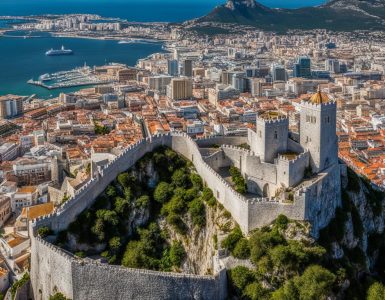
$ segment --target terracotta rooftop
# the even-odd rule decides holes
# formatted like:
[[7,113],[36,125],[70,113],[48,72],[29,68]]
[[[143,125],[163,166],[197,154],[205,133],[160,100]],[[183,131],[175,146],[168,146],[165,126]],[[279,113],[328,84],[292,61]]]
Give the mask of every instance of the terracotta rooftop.
[[23,208],[21,215],[23,218],[27,218],[28,220],[32,220],[37,218],[43,216],[47,215],[53,212],[54,208],[54,206],[52,202],[47,203]]

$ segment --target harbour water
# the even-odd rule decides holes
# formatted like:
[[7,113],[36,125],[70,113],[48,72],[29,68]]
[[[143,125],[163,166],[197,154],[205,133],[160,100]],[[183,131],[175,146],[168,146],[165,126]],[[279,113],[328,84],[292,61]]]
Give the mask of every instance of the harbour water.
[[[58,38],[48,37],[23,39],[23,38],[4,37],[0,39],[0,66],[2,70],[0,73],[0,95],[11,93],[22,95],[27,95],[36,94],[40,97],[47,98],[51,95],[57,95],[62,90],[47,90],[43,88],[27,84],[27,81],[33,77],[36,81],[39,75],[67,70],[82,66],[86,63],[90,66],[99,65],[111,62],[124,63],[130,65],[135,65],[136,61],[153,53],[162,51],[162,43],[142,43],[118,44],[118,41],[110,41],[86,39],[68,38]],[[63,45],[76,53],[70,56],[46,56],[45,52],[52,48],[58,49]],[[66,89],[67,92],[75,89]],[[26,33],[17,33],[22,35]]]

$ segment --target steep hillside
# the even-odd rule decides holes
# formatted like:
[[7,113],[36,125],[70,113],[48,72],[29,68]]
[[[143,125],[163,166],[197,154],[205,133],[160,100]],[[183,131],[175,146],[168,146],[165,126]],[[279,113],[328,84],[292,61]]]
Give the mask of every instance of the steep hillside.
[[260,4],[254,0],[228,0],[226,4],[217,7],[210,13],[206,16],[196,20],[197,24],[204,22],[235,23],[245,25],[250,25],[264,30],[281,31],[286,31],[290,29],[326,29],[338,31],[367,30],[383,30],[385,22],[385,0],[333,0],[324,5],[316,7],[308,7],[297,9],[271,9]]
[[[67,230],[60,232],[53,242],[81,258],[88,257],[106,263],[125,266],[133,268],[181,272],[200,275],[212,274],[212,259],[216,246],[216,239],[218,232],[223,234],[235,227],[231,217],[221,205],[215,199],[210,189],[204,187],[201,177],[196,173],[191,163],[180,156],[169,148],[161,148],[140,159],[134,167],[119,175],[98,198],[93,206],[81,213],[75,222],[71,223]],[[51,234],[46,228],[40,228],[39,233],[43,236]]]
[[231,269],[229,273],[231,291],[236,298],[257,299],[270,299],[274,300],[287,299],[366,299],[368,294],[368,300],[385,299],[385,287],[379,282],[384,282],[385,278],[384,267],[385,244],[384,221],[385,216],[384,203],[384,194],[371,186],[368,181],[359,177],[349,169],[347,176],[343,176],[343,206],[337,210],[335,217],[329,225],[322,230],[319,241],[315,241],[309,237],[309,225],[305,222],[290,221],[285,216],[281,216],[270,226],[257,230],[246,239],[238,232],[234,230],[220,245],[227,248],[235,258],[249,260],[249,262]]

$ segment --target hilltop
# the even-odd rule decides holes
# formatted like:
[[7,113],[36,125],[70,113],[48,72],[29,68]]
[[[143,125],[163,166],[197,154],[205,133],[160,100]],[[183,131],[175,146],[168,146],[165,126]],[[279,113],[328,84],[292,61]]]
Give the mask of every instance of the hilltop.
[[253,0],[229,0],[224,4],[216,7],[207,15],[194,21],[196,24],[208,22],[223,23],[236,23],[242,25],[247,25],[256,27],[261,29],[281,32],[293,29],[301,29],[305,30],[318,29],[325,29],[337,31],[372,30],[383,30],[385,23],[385,0],[332,0],[323,5],[314,7],[307,7],[296,9],[275,9],[267,7]]

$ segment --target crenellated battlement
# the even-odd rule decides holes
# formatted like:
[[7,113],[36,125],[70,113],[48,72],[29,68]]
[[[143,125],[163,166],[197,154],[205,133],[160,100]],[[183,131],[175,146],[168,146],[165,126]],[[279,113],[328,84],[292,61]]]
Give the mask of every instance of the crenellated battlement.
[[302,106],[313,109],[318,110],[320,110],[322,108],[334,108],[336,106],[336,102],[334,101],[329,101],[325,103],[318,103],[320,104],[310,102],[308,101],[302,100],[301,103]]
[[309,153],[306,149],[306,151],[295,156],[295,158],[290,158],[289,156],[280,154],[278,158],[278,161],[289,162],[287,163],[294,164],[298,161],[309,155]]

